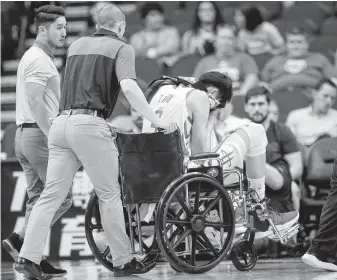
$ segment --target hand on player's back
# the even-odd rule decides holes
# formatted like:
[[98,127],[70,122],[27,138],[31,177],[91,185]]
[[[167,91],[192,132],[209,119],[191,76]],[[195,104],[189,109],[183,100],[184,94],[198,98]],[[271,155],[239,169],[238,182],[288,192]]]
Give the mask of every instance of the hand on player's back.
[[165,134],[168,134],[174,132],[178,127],[176,123],[172,123],[174,122],[169,123],[165,121],[160,120],[156,125],[157,128]]

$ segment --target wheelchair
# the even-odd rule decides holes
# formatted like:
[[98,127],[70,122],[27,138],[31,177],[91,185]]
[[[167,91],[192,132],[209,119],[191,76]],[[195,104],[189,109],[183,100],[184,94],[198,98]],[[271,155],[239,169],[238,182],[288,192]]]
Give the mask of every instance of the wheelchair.
[[[190,157],[188,161],[184,163],[184,153],[181,142],[180,131],[169,134],[156,133],[144,134],[123,134],[119,133],[116,141],[119,152],[121,191],[124,212],[126,231],[130,239],[132,253],[142,258],[144,262],[149,261],[155,261],[161,254],[165,257],[170,265],[175,271],[195,274],[207,272],[216,266],[230,254],[231,260],[237,269],[243,271],[252,269],[257,261],[257,252],[253,244],[255,232],[248,214],[256,209],[266,210],[263,203],[256,198],[256,193],[244,183],[244,173],[242,169],[223,170],[221,160],[218,153],[199,154]],[[110,249],[107,242],[98,242],[97,236],[104,234],[98,207],[98,198],[94,192],[88,203],[85,215],[85,227],[86,237],[90,248],[97,260],[109,270],[113,270]],[[242,239],[232,245],[235,232],[235,212],[234,208],[242,205],[246,230]],[[266,219],[272,227],[275,236],[282,244],[296,232],[296,226],[284,233],[279,232],[266,214]],[[234,173],[238,179],[237,183],[229,185],[223,185],[223,179]],[[148,211],[145,217],[142,209],[145,204]]]

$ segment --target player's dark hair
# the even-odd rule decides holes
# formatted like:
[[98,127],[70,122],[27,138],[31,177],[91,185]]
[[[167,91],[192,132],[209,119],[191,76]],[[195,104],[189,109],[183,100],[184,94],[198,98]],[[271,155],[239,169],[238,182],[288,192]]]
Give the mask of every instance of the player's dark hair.
[[252,97],[259,96],[265,96],[268,103],[269,104],[271,100],[271,96],[272,96],[270,89],[268,87],[261,85],[254,87],[249,90],[248,91],[245,96],[245,103],[247,104]]
[[154,10],[160,12],[158,13],[164,14],[164,9],[159,3],[155,2],[146,2],[145,5],[144,3],[140,9],[140,15],[142,19],[145,19],[148,13]]
[[228,75],[215,71],[211,71],[202,75],[199,79],[203,84],[207,86],[208,85],[218,88],[221,95],[221,98],[220,103],[224,104],[232,99],[233,92],[232,87],[232,81],[229,77]]
[[40,26],[47,26],[54,22],[55,20],[61,16],[65,16],[65,10],[64,8],[60,6],[50,5],[45,5],[35,9],[35,17],[34,21],[36,29],[37,33]]

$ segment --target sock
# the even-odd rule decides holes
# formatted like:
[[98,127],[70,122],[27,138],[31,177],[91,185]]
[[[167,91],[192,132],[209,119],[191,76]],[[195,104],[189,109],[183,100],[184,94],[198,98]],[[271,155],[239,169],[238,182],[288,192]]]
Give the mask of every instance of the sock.
[[249,183],[249,187],[253,188],[257,193],[259,197],[260,201],[261,200],[265,197],[265,176],[261,177],[263,178],[253,179],[247,178]]

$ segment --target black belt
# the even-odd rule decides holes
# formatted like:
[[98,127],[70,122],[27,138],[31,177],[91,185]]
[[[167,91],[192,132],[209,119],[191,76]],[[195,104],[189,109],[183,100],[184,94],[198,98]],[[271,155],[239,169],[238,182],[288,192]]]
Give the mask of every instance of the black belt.
[[22,129],[23,128],[39,128],[39,126],[35,123],[24,123],[18,126]]
[[103,114],[99,111],[91,109],[72,109],[68,110],[64,110],[60,111],[59,115],[75,115],[82,114],[96,116],[104,119],[104,118]]

